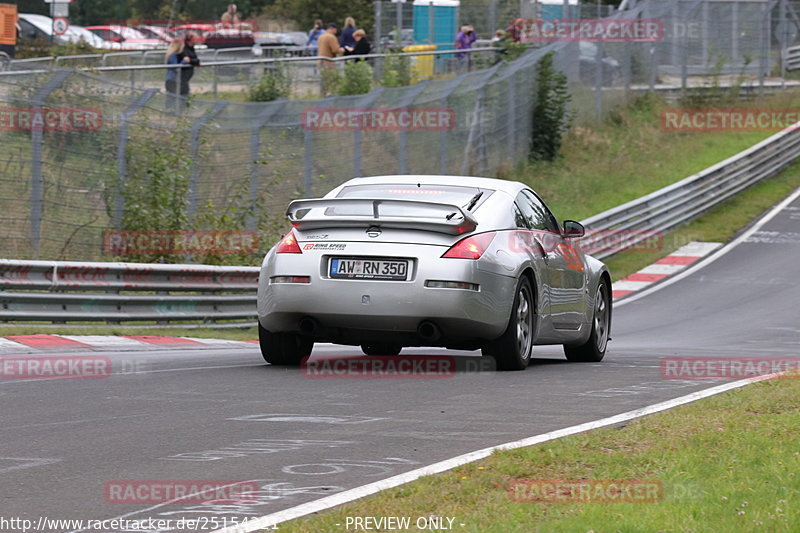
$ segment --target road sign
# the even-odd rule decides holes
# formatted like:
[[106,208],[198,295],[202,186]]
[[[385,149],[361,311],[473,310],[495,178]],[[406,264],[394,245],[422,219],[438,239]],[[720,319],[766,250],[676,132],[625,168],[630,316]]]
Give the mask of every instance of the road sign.
[[67,19],[63,17],[58,17],[53,19],[53,33],[57,35],[61,35],[65,34],[69,27],[69,24]]
[[52,12],[51,17],[55,18],[56,17],[62,17],[67,18],[69,14],[69,8],[70,4],[62,2],[52,3]]

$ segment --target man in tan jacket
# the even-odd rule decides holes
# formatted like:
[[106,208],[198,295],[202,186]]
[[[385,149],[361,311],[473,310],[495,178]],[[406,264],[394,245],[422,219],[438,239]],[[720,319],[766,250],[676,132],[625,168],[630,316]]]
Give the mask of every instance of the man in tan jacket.
[[[344,53],[344,49],[340,47],[339,42],[336,36],[338,26],[334,23],[329,23],[325,32],[318,39],[318,54],[320,57],[333,58]],[[338,84],[338,66],[336,62],[324,60],[320,60],[321,90],[323,96],[327,96],[335,91]]]
[[[344,53],[344,49],[340,47],[339,42],[336,36],[337,30],[337,25],[334,23],[329,23],[325,33],[318,38],[318,55],[322,57],[333,58]],[[325,61],[326,64],[332,65],[332,63]]]

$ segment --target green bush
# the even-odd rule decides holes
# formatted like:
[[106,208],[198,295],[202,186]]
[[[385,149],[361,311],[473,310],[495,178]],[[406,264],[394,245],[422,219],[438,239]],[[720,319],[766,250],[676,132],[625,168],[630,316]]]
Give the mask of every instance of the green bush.
[[256,102],[266,102],[289,97],[291,93],[292,78],[287,68],[276,64],[275,68],[265,72],[257,83],[251,86],[249,92],[249,100]]
[[536,82],[536,90],[532,121],[532,134],[529,155],[531,161],[545,160],[552,161],[556,158],[561,148],[563,135],[569,128],[572,117],[568,110],[568,105],[571,99],[568,89],[568,81],[565,74],[555,70],[553,63],[553,52],[549,52],[539,61]]
[[384,87],[394,87],[407,86],[411,84],[411,72],[409,56],[404,56],[397,54],[390,54],[383,58],[383,69],[381,83]]
[[368,93],[372,88],[372,67],[365,61],[346,62],[344,69],[344,76],[340,84],[339,95],[355,95]]

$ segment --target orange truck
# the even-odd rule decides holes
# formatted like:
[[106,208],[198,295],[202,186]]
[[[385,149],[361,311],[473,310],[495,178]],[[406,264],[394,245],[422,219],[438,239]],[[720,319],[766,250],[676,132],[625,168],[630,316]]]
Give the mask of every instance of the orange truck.
[[4,69],[10,59],[14,57],[17,34],[17,8],[16,4],[0,3],[0,70]]

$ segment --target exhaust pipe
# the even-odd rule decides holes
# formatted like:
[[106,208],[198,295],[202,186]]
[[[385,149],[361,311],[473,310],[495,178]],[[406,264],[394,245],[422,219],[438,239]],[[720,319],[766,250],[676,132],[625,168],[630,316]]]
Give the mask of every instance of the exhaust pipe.
[[319,326],[316,320],[310,317],[305,317],[300,320],[299,325],[300,332],[305,335],[313,335],[317,333],[319,329]]
[[426,320],[420,323],[417,330],[419,337],[426,341],[430,341],[433,342],[438,341],[441,337],[441,332],[439,328],[436,324],[431,321]]

